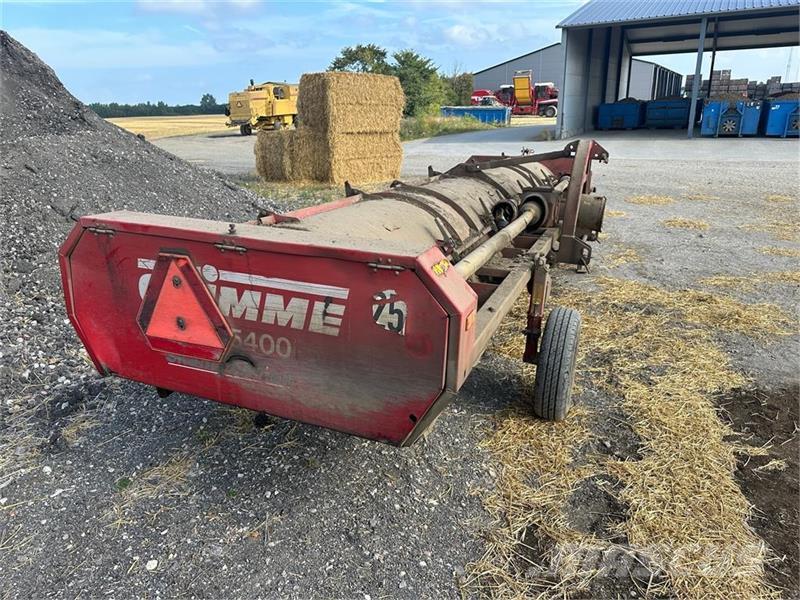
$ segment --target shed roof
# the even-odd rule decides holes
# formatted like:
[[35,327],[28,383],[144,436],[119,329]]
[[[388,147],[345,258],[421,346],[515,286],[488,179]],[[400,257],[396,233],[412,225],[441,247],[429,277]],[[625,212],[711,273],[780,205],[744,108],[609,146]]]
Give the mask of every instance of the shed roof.
[[474,72],[473,74],[479,74],[504,65],[510,62],[518,60],[557,46],[560,46],[560,42],[556,42],[551,44],[535,50],[528,52],[524,54],[501,62],[486,68]]
[[639,0],[635,1],[613,0],[591,0],[558,24],[560,28],[583,27],[607,24],[618,24],[704,15],[718,15],[785,8],[800,7],[800,0]]

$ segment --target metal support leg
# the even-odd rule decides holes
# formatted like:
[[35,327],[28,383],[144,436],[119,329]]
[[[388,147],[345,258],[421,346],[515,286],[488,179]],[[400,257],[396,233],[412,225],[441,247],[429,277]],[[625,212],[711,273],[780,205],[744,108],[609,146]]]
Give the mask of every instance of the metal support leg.
[[548,266],[542,257],[534,267],[526,330],[526,344],[523,356],[523,361],[532,364],[536,364],[539,352],[539,339],[541,335],[544,316],[544,310],[550,293],[551,279]]
[[706,16],[701,19],[700,35],[698,45],[695,71],[691,99],[688,128],[687,129],[687,136],[689,139],[693,138],[696,113],[697,100],[699,95],[699,91],[701,83],[701,73],[703,54],[705,43],[706,32],[708,21]]
[[718,18],[715,18],[714,23],[714,32],[712,52],[710,70],[708,91],[707,92],[707,97],[710,98],[711,96],[711,90],[713,79],[713,72],[714,68],[717,49],[718,33]]

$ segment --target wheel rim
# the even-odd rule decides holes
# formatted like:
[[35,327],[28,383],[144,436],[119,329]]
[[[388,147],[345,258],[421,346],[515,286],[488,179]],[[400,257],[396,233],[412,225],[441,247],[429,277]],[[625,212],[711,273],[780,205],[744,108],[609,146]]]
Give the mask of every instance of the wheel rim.
[[737,121],[734,119],[726,119],[722,124],[721,128],[724,133],[732,133],[736,132],[737,128]]

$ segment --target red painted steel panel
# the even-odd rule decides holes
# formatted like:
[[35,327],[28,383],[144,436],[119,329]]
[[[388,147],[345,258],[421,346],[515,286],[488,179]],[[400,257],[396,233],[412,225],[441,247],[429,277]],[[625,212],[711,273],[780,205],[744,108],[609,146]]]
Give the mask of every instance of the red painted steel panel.
[[[67,305],[80,336],[99,368],[137,381],[397,444],[401,443],[444,389],[450,317],[414,270],[372,269],[356,258],[357,252],[341,252],[343,258],[331,257],[337,250],[328,248],[322,257],[286,253],[287,244],[273,244],[281,251],[271,251],[269,240],[258,240],[258,251],[249,242],[247,252],[222,252],[213,245],[221,237],[217,234],[180,235],[187,231],[157,223],[120,226],[121,219],[89,218],[90,223],[117,229],[113,235],[92,233],[78,226],[62,249]],[[136,320],[157,258],[160,252],[185,255],[193,261],[235,337],[222,362],[194,359],[151,348]],[[413,264],[413,257],[405,257],[401,262]]]

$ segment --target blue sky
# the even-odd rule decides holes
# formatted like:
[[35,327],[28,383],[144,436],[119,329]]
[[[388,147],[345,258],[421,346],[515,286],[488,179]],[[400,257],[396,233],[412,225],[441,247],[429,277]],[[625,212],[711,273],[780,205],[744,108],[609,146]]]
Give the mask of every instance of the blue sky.
[[[0,0],[0,25],[51,65],[71,92],[86,102],[131,102],[164,100],[169,103],[197,103],[204,92],[212,92],[220,103],[226,101],[228,92],[245,86],[249,78],[297,81],[302,73],[323,70],[343,46],[373,42],[392,51],[409,47],[432,59],[443,71],[480,69],[560,40],[555,24],[582,5],[582,0],[521,2],[487,1],[284,2],[261,0],[238,0],[75,2],[17,2]],[[717,59],[718,68],[733,68],[735,77],[761,78],[776,74],[785,76],[788,48],[720,53]],[[694,70],[693,56],[667,56],[653,59],[684,74]],[[797,80],[800,58],[795,50],[791,77]]]

